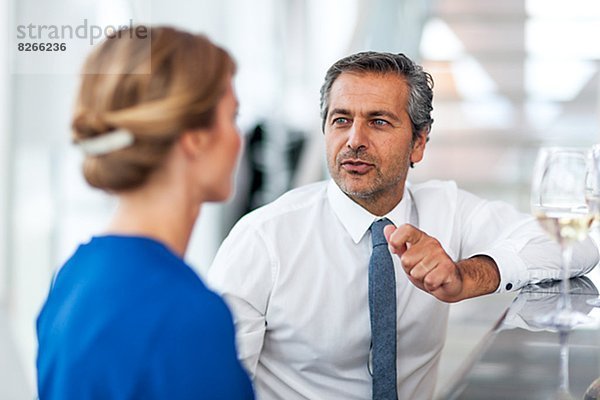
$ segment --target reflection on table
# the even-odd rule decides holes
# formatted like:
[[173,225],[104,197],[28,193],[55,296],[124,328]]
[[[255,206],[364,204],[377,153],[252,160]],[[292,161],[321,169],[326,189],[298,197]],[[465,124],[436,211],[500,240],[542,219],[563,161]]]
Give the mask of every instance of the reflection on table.
[[559,298],[559,281],[529,286],[523,289],[492,331],[484,339],[473,355],[458,374],[452,385],[441,390],[441,399],[502,399],[544,399],[563,398],[558,393],[561,386],[568,391],[573,399],[583,399],[590,400],[600,397],[600,380],[595,382],[600,376],[600,309],[588,305],[586,300],[599,298],[597,286],[587,277],[571,279],[570,295],[573,308],[595,318],[593,323],[579,326],[569,332],[563,334],[540,327],[535,321],[535,317],[555,309]]

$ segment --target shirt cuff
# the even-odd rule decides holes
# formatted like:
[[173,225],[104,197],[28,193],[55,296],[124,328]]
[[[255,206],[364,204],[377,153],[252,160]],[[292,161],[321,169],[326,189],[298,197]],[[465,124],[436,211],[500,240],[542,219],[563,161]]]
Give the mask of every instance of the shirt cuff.
[[498,267],[500,278],[500,284],[494,293],[503,293],[515,291],[521,288],[527,284],[529,280],[529,276],[526,265],[520,257],[511,249],[500,247],[496,247],[490,250],[478,253],[474,255],[484,255],[493,259]]

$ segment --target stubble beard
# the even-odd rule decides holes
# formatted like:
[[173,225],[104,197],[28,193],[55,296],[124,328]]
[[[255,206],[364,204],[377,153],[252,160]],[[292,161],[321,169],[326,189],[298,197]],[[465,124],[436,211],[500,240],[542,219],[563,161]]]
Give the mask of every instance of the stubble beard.
[[[338,154],[332,166],[330,162],[328,166],[333,180],[344,193],[356,202],[362,205],[377,204],[383,199],[400,186],[403,187],[407,174],[409,160],[402,160],[390,169],[398,172],[386,178],[380,168],[378,167],[379,163],[372,157],[363,153],[351,151],[347,151]],[[375,165],[373,169],[364,175],[354,174],[344,170],[341,164],[342,160],[348,158],[357,158]],[[352,181],[354,177],[362,180],[360,187],[356,188]],[[402,168],[403,161],[406,168]],[[370,177],[367,175],[375,175]]]

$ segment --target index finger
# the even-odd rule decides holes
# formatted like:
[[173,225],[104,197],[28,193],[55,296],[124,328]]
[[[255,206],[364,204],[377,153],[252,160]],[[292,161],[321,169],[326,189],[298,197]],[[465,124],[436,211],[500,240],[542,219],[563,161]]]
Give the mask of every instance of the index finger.
[[389,245],[391,251],[396,254],[402,255],[407,250],[408,246],[416,244],[423,237],[423,232],[417,228],[409,224],[404,224],[395,229],[393,226],[386,226],[384,229],[384,234]]

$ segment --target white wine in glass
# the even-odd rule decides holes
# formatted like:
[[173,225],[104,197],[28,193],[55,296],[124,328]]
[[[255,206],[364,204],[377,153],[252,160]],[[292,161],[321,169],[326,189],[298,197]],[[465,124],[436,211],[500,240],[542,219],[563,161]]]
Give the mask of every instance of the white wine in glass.
[[561,248],[562,260],[561,293],[557,308],[554,312],[546,315],[540,316],[536,322],[541,326],[561,331],[568,330],[578,324],[591,322],[591,317],[579,312],[572,310],[569,295],[570,266],[572,255],[573,244],[586,238],[594,218],[586,201],[586,185],[588,169],[588,151],[584,149],[557,147],[540,148],[533,175],[531,195],[531,207],[533,215],[538,219],[542,228],[546,230],[550,236],[558,242]]
[[594,219],[593,215],[589,213],[588,207],[578,207],[576,206],[569,210],[558,208],[554,210],[550,207],[545,209],[536,211],[535,216],[544,230],[558,242],[563,241],[571,242],[586,240],[590,227]]

